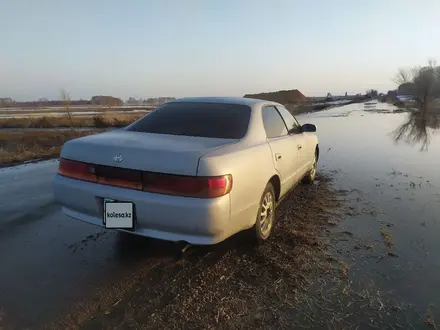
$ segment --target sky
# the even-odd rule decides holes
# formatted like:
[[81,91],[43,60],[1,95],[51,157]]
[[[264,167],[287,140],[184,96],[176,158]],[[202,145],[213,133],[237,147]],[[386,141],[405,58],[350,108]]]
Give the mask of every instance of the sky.
[[430,57],[440,60],[440,1],[436,0],[320,0],[69,0],[0,0],[0,97],[11,97],[17,100],[34,100],[39,98],[60,99],[60,88],[68,91],[72,99],[88,99],[94,95],[111,95],[126,99],[131,96],[138,98],[165,96],[242,96],[246,93],[268,92],[283,89],[298,89],[307,96],[323,96],[327,94],[360,93],[372,88],[385,92],[396,87],[392,80],[398,68],[425,64]]

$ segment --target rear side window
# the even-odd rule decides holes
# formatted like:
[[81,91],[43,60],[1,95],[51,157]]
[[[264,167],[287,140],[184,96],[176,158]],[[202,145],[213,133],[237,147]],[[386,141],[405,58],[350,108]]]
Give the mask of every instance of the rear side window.
[[282,118],[276,108],[272,106],[268,106],[263,108],[262,114],[265,131],[268,138],[272,138],[286,135],[288,134],[286,126]]
[[277,108],[279,112],[283,118],[288,130],[292,132],[299,133],[300,133],[300,125],[294,116],[285,108],[281,106],[277,106]]
[[247,106],[243,105],[216,103],[186,102],[172,102],[164,105],[127,127],[127,131],[133,131],[149,133],[178,135],[189,136],[214,138],[237,139],[243,138],[247,131],[251,112],[251,108]]

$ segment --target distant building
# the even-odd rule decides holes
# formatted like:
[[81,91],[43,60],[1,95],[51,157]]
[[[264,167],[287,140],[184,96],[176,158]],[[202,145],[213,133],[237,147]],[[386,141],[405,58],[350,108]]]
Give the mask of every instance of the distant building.
[[112,106],[119,106],[123,104],[122,100],[118,98],[110,96],[93,96],[91,99],[91,103],[95,105]]
[[3,107],[7,107],[15,104],[16,102],[12,98],[8,97],[4,98],[0,98],[0,106]]

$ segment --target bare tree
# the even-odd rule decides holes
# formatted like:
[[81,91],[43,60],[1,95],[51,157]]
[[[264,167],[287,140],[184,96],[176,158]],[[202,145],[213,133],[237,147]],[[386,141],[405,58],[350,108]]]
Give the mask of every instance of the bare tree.
[[73,118],[70,110],[71,102],[70,96],[68,92],[64,89],[61,89],[60,92],[62,103],[63,101],[64,111],[66,112],[70,125],[71,130],[74,131]]
[[427,66],[418,66],[408,69],[400,68],[393,80],[400,86],[405,87],[406,92],[410,94],[410,95],[416,103],[418,109],[423,113],[427,113],[431,102],[435,99],[440,96],[440,67],[437,66],[436,60],[429,60]]
[[370,89],[366,91],[365,95],[368,97],[373,98],[377,98],[378,96],[378,91],[374,89]]
[[407,69],[400,68],[393,80],[399,85],[399,91],[404,93],[411,97],[415,102],[418,111],[413,112],[408,115],[408,120],[394,131],[394,138],[396,142],[402,140],[410,144],[421,143],[421,150],[427,150],[430,140],[432,130],[440,129],[440,121],[437,115],[436,111],[432,111],[431,103],[438,97],[440,97],[440,68],[435,60],[429,60],[427,66],[418,66]]
[[432,131],[440,128],[440,119],[435,114],[431,115],[427,115],[419,111],[409,113],[407,119],[404,123],[394,130],[393,135],[395,142],[403,141],[410,145],[417,144],[421,144],[420,151],[425,151],[427,150],[431,140],[431,135]]

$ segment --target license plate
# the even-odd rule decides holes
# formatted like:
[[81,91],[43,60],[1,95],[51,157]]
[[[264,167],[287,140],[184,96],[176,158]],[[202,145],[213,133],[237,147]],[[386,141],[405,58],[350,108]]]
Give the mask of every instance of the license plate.
[[104,224],[106,228],[111,228],[115,229],[120,228],[133,228],[134,219],[133,214],[133,202],[121,202],[108,199],[104,199]]

